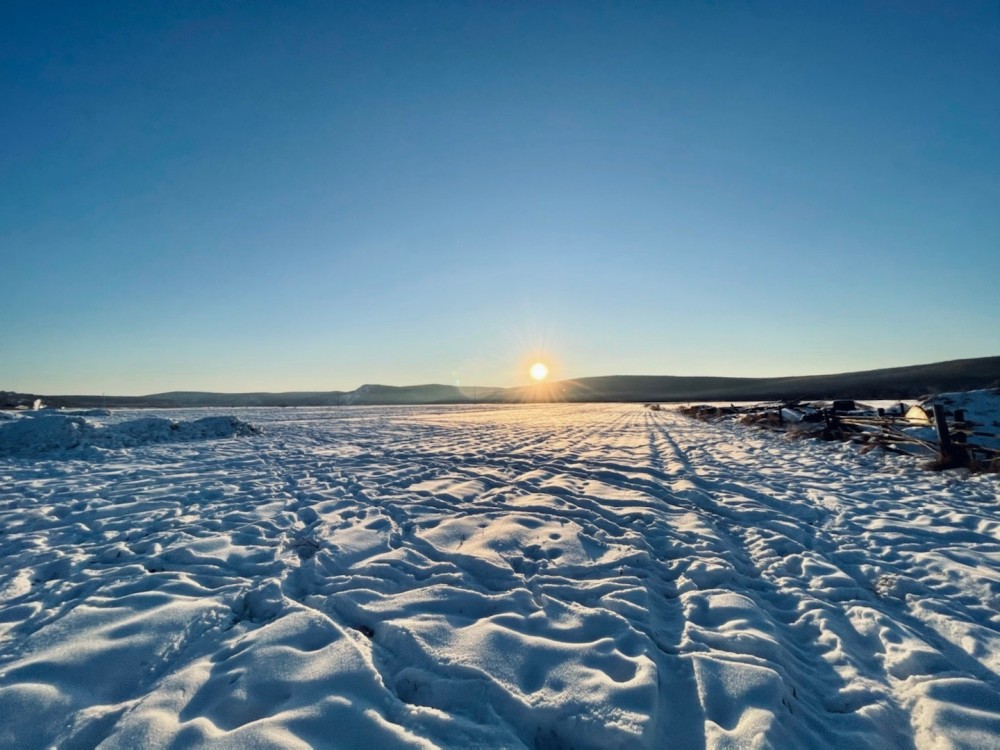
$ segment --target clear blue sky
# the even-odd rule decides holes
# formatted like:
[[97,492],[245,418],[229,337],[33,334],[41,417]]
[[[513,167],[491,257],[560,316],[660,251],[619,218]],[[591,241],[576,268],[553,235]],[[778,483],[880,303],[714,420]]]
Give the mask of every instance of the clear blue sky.
[[234,391],[351,389],[365,382],[523,384],[531,357],[548,360],[555,378],[611,374],[782,375],[848,371],[1000,353],[1000,6],[995,2],[416,2],[19,2],[5,3],[0,48],[0,389],[53,393],[139,394],[178,389]]

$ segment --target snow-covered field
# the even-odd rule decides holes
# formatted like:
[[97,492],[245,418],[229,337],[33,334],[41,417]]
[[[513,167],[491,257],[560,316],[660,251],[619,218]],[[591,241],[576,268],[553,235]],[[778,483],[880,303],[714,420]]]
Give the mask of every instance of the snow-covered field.
[[[860,455],[849,445],[796,442],[735,424],[708,424],[631,405],[540,405],[515,407],[266,409],[225,412],[262,429],[257,435],[225,421],[169,429],[138,412],[80,417],[77,429],[48,423],[48,441],[29,449],[23,420],[68,418],[28,416],[0,421],[0,542],[0,747],[412,747],[649,748],[752,747],[998,747],[1000,738],[1000,480],[997,476],[921,472],[912,458]],[[223,412],[192,410],[157,415],[188,421]],[[2,434],[13,427],[25,432],[5,445]],[[67,444],[60,430],[86,437]]]

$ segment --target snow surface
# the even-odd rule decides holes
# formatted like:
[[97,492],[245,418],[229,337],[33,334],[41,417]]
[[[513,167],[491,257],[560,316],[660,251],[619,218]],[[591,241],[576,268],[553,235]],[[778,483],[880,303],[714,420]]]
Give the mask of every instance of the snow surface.
[[[996,747],[1000,741],[1000,483],[997,476],[920,471],[914,458],[859,453],[849,445],[793,442],[747,426],[705,423],[635,405],[535,405],[527,406],[239,410],[239,422],[263,429],[195,430],[182,442],[167,442],[148,412],[115,412],[108,417],[22,416],[0,423],[0,744],[7,747],[529,747],[533,748],[794,747]],[[207,415],[237,424],[214,410],[163,413],[188,425]],[[59,437],[64,430],[104,436],[72,444]],[[48,438],[32,443],[32,421]]]

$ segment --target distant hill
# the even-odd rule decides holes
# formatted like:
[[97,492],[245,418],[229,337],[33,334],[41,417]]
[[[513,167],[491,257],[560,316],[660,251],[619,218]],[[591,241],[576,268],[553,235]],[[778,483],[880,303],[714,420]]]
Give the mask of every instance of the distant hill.
[[[688,377],[660,376],[616,376],[585,378],[553,384],[559,390],[553,394],[554,400],[575,401],[744,401],[786,399],[823,399],[842,398],[873,399],[912,398],[938,392],[1000,387],[1000,356],[828,375],[763,378]],[[531,394],[536,385],[505,391],[505,400],[532,400]]]
[[434,384],[407,386],[364,385],[352,391],[225,394],[181,391],[132,397],[104,396],[50,396],[0,391],[0,408],[28,407],[39,397],[48,406],[74,408],[127,408],[392,405],[543,402],[554,401],[583,402],[640,402],[743,401],[785,399],[820,399],[843,398],[870,399],[912,398],[938,392],[1000,387],[1000,355],[903,367],[828,375],[764,378],[692,377],[664,376],[613,376],[582,378],[515,388],[468,387]]

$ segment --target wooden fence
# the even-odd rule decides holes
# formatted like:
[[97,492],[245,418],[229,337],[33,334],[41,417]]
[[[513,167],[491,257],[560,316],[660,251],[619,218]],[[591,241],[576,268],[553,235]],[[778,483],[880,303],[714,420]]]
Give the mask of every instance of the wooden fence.
[[[923,424],[906,415],[889,415],[880,409],[877,416],[865,416],[837,413],[830,410],[824,410],[824,437],[830,439],[864,437],[864,442],[890,449],[900,446],[918,446],[937,456],[936,468],[946,468],[977,465],[989,465],[1000,460],[1000,449],[982,445],[982,438],[1000,441],[1000,436],[966,422],[964,412],[958,409],[950,420],[942,405],[934,405],[932,414]],[[923,426],[932,428],[932,435],[921,436],[907,430]]]

